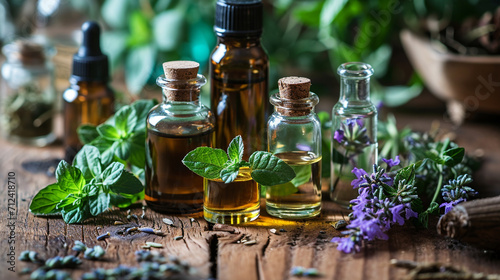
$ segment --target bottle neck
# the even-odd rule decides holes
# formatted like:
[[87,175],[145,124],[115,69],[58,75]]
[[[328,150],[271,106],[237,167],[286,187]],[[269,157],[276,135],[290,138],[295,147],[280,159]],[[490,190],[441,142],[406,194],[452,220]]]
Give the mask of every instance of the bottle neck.
[[217,40],[217,44],[220,45],[225,45],[229,47],[240,48],[244,48],[257,47],[261,45],[261,38],[259,37],[219,37],[218,35]]
[[363,78],[341,77],[340,84],[340,95],[339,100],[340,102],[359,101],[370,101],[370,77]]

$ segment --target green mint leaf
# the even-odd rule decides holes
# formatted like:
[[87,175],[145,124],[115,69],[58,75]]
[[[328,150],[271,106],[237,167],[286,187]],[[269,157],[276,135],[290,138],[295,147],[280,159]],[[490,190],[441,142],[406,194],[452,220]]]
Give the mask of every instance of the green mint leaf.
[[88,124],[86,124],[78,127],[77,131],[79,139],[83,144],[89,144],[99,136],[96,126]]
[[146,136],[145,132],[135,132],[129,140],[131,152],[129,157],[128,160],[132,165],[141,168],[143,171],[145,166],[146,153],[145,148]]
[[119,177],[118,177],[116,181],[111,184],[106,184],[105,180],[105,185],[109,187],[113,192],[120,194],[125,194],[134,195],[143,191],[144,187],[139,179],[129,172],[125,170],[123,170]]
[[260,184],[268,186],[272,186],[285,183],[291,181],[295,177],[295,173],[293,169],[283,161],[269,152],[258,151],[253,153],[250,157],[249,162],[252,170],[251,175],[254,180]]
[[108,140],[100,136],[93,141],[92,141],[91,145],[96,147],[99,151],[101,156],[101,163],[103,167],[107,166],[112,162],[114,155],[114,149],[113,145],[118,142],[110,140]]
[[82,149],[77,153],[73,162],[73,166],[79,168],[82,172],[85,179],[88,182],[102,173],[100,158],[100,154],[99,150],[95,147],[90,145],[84,145]]
[[452,148],[445,151],[443,155],[444,163],[446,165],[451,167],[461,163],[465,155],[465,149],[461,147],[455,147],[457,148]]
[[131,106],[135,109],[137,117],[137,122],[134,129],[135,132],[140,132],[145,133],[146,129],[146,120],[147,116],[152,108],[159,103],[155,100],[150,100],[140,99],[142,100],[135,101]]
[[87,219],[91,217],[90,210],[89,208],[87,199],[77,198],[73,203],[73,204],[67,206],[62,209],[61,213],[64,221],[69,224],[80,223]]
[[110,186],[114,184],[118,181],[124,170],[124,165],[121,163],[117,162],[113,162],[104,170],[100,176],[101,181],[102,179],[102,184],[106,186]]
[[101,188],[97,185],[99,184],[102,184],[102,180],[99,176],[98,178],[93,178],[89,183],[85,185],[82,192],[87,195],[90,196],[96,195],[99,193],[100,189]]
[[231,141],[228,147],[227,153],[229,157],[230,160],[234,163],[238,163],[242,160],[244,149],[242,138],[239,134]]
[[225,184],[230,183],[234,181],[237,177],[239,173],[239,165],[237,164],[232,164],[223,169],[220,173],[220,177]]
[[115,115],[115,127],[118,131],[121,137],[122,136],[123,137],[128,135],[132,133],[138,121],[135,109],[133,107],[129,106],[123,106]]
[[118,143],[115,148],[115,154],[121,159],[125,161],[130,157],[131,151],[131,143],[128,141],[124,139],[123,139],[115,143]]
[[268,194],[272,196],[287,196],[296,193],[298,189],[292,182],[287,182],[287,183],[271,186],[266,186],[267,194]]
[[137,201],[142,200],[144,197],[144,192],[141,192],[133,195],[125,194],[120,194],[110,193],[110,201],[111,205],[121,208],[125,208],[129,206]]
[[90,213],[94,216],[96,216],[106,211],[110,206],[110,194],[103,192],[102,192],[97,195],[89,197],[89,199]]
[[438,155],[435,151],[425,151],[424,153],[425,157],[433,161],[438,164],[444,164],[444,159]]
[[33,199],[30,205],[30,212],[36,215],[41,214],[49,214],[60,213],[56,208],[57,204],[62,200],[65,199],[68,194],[66,191],[62,190],[58,184],[54,183],[44,188],[37,193]]
[[55,174],[59,185],[62,191],[64,191],[67,193],[80,193],[86,182],[84,177],[81,171],[77,168],[70,165],[66,161],[62,160],[59,164],[56,170]]
[[108,140],[113,140],[113,141],[122,139],[121,138],[120,131],[116,128],[113,126],[109,124],[102,124],[97,127],[97,129],[98,133],[104,138]]
[[77,199],[77,198],[74,194],[70,194],[58,203],[56,208],[58,209],[62,209],[66,207],[74,204]]
[[185,166],[192,171],[198,175],[208,179],[216,179],[220,178],[220,172],[224,169],[225,165],[228,160],[227,154],[224,150],[207,147],[199,147],[194,150],[190,152],[186,155],[182,161]]

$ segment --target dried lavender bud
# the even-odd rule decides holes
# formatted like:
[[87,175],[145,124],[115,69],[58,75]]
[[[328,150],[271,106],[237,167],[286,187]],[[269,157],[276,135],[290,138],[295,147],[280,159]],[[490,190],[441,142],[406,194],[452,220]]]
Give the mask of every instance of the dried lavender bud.
[[131,232],[139,230],[138,229],[138,227],[133,227],[131,228],[127,228],[125,231],[126,234],[130,234]]
[[310,268],[306,269],[303,273],[303,276],[310,277],[315,277],[320,276],[320,275],[318,271],[316,268]]
[[72,249],[73,251],[80,252],[85,252],[85,251],[87,248],[87,246],[80,241],[75,241],[74,245]]
[[134,214],[132,214],[131,217],[138,222],[139,220],[138,216]]
[[144,228],[138,228],[138,231],[152,234],[155,234],[155,230],[152,228],[146,227]]
[[32,272],[32,269],[28,267],[24,267],[21,271],[21,272],[19,273],[23,275],[28,274]]
[[19,260],[22,261],[36,263],[40,264],[44,262],[43,259],[40,258],[38,253],[34,251],[31,251],[27,250],[20,253]]
[[290,274],[293,276],[302,276],[304,272],[304,268],[299,266],[295,266],[291,268]]
[[92,248],[87,248],[87,249],[84,254],[84,258],[86,259],[95,260],[101,259],[104,255],[105,254],[105,250],[100,246],[97,245]]
[[280,232],[288,232],[286,230],[282,228],[281,230],[280,228]]
[[146,242],[146,246],[147,245],[151,247],[158,248],[163,248],[163,245],[159,243],[151,242]]
[[166,224],[172,226],[174,225],[174,223],[171,219],[165,218],[164,217],[163,222]]
[[101,235],[97,237],[97,241],[100,241],[110,237],[112,235],[108,232],[105,232],[107,233]]
[[114,221],[114,225],[124,225],[125,223],[121,221]]
[[247,246],[253,245],[257,243],[256,240],[251,240],[243,242],[244,245],[249,245]]
[[183,239],[183,236],[176,236],[175,235],[174,240],[178,240]]
[[274,229],[270,229],[270,232],[274,234],[278,233],[277,232],[277,230],[273,228]]
[[74,268],[81,264],[82,262],[80,259],[74,256],[70,255],[63,257],[57,256],[53,258],[48,259],[45,263],[45,266],[50,269],[59,268]]
[[340,220],[334,223],[336,224],[333,224],[333,227],[337,230],[344,228],[347,226],[347,222],[344,220]]

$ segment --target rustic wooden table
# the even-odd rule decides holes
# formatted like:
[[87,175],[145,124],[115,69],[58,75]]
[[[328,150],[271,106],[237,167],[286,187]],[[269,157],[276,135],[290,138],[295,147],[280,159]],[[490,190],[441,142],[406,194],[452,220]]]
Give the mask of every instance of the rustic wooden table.
[[[406,270],[390,266],[390,259],[410,260],[425,262],[437,261],[478,272],[500,274],[500,258],[497,254],[439,236],[433,226],[428,229],[417,229],[410,225],[392,228],[389,241],[375,241],[358,254],[348,256],[338,251],[335,244],[330,243],[331,238],[341,234],[331,226],[333,222],[345,218],[348,212],[339,208],[330,202],[325,201],[321,216],[311,220],[289,221],[270,217],[263,210],[260,218],[251,223],[235,227],[228,231],[208,223],[201,217],[194,218],[164,215],[147,210],[144,218],[138,220],[139,224],[160,229],[168,234],[163,237],[142,233],[124,236],[116,234],[122,226],[112,225],[115,220],[126,221],[126,210],[113,210],[79,225],[67,225],[61,219],[33,217],[27,209],[36,191],[56,180],[43,173],[33,173],[33,167],[61,157],[64,153],[59,145],[42,148],[37,148],[14,145],[0,140],[0,209],[1,213],[0,232],[0,264],[1,270],[0,279],[25,279],[29,278],[9,271],[9,246],[15,246],[16,257],[26,249],[38,251],[43,258],[73,254],[71,248],[77,239],[89,245],[99,244],[107,250],[105,261],[84,261],[80,268],[71,271],[74,279],[78,279],[82,273],[96,267],[111,268],[120,265],[138,266],[134,254],[147,240],[164,244],[164,249],[153,249],[177,256],[193,265],[202,277],[220,279],[259,280],[299,279],[290,275],[290,269],[295,266],[314,267],[324,276],[318,279],[401,279],[407,274]],[[500,128],[492,124],[471,123],[455,130],[458,143],[470,151],[480,148],[484,151],[485,159],[483,167],[476,175],[475,187],[485,196],[500,195]],[[17,219],[9,220],[7,177],[10,171],[14,173],[17,189]],[[414,116],[400,115],[397,121],[402,125],[410,123],[414,129],[428,130],[434,117],[419,117],[415,124]],[[250,246],[235,243],[246,234],[258,242]],[[35,266],[15,260],[15,268],[18,273],[22,268]],[[112,236],[104,241],[96,241],[96,236],[109,231]],[[165,217],[174,221],[174,226],[168,226],[161,221]],[[131,210],[140,217],[142,212],[140,205]],[[272,234],[269,229],[277,229],[279,234]],[[185,236],[180,240],[173,240],[178,235]],[[7,226],[14,221],[15,227]],[[444,125],[444,130],[452,127]],[[430,222],[435,225],[436,219]]]

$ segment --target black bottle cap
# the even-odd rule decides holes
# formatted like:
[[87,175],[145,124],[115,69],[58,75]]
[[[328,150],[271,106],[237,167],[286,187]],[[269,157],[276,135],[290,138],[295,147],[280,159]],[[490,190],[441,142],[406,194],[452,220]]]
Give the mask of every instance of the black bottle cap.
[[214,30],[215,30],[217,36],[224,37],[230,36],[243,37],[258,37],[262,34],[263,8],[263,3],[259,0],[218,0],[216,5],[215,22]]
[[73,57],[73,67],[71,79],[78,81],[97,81],[106,82],[109,80],[108,57],[101,52],[100,43],[100,27],[96,22],[88,21],[82,25],[83,40],[78,52]]

